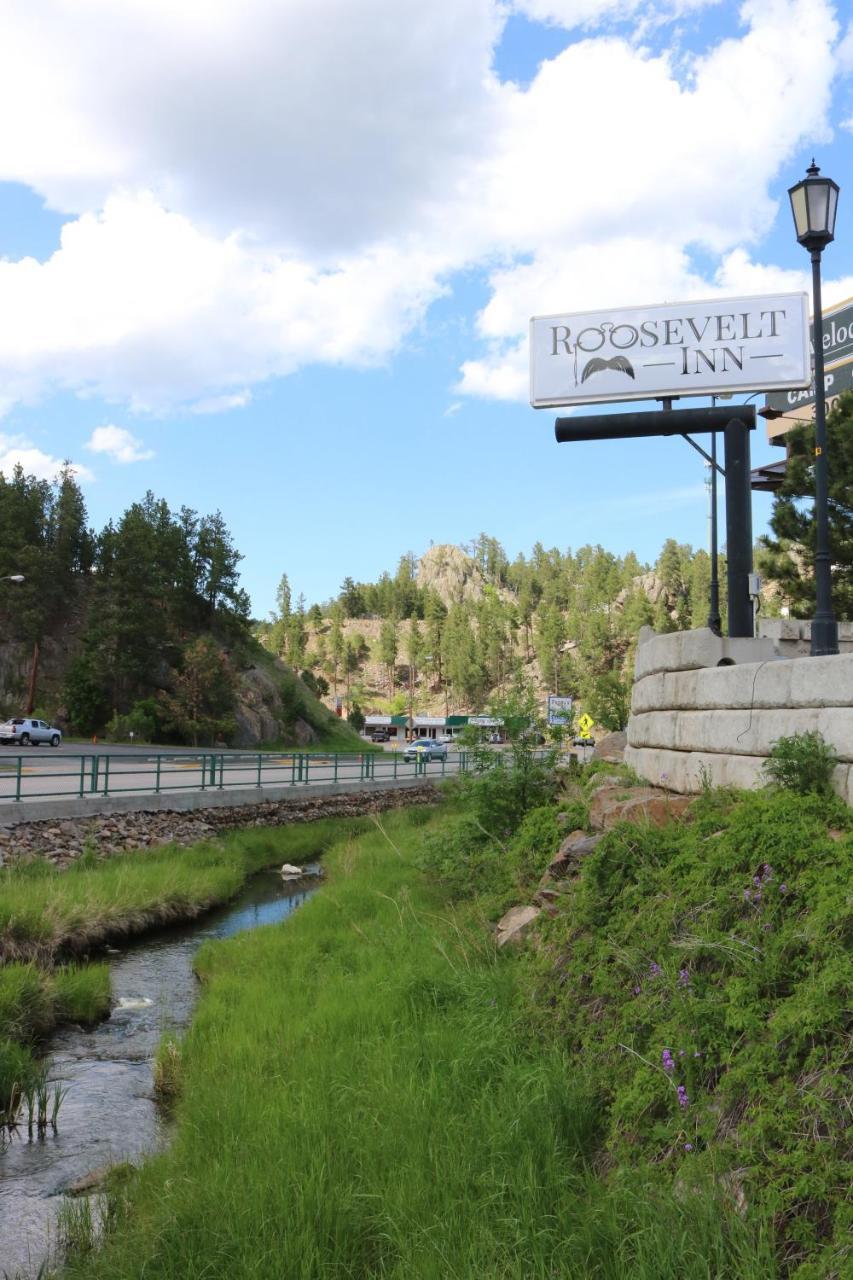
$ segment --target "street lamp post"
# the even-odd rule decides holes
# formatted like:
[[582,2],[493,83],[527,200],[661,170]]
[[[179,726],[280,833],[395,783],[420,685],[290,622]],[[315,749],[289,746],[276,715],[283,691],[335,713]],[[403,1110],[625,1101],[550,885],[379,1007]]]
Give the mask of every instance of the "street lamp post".
[[821,281],[821,255],[824,247],[833,240],[839,187],[832,179],[822,177],[813,159],[806,177],[788,190],[798,241],[810,254],[812,266],[815,400],[815,446],[814,455],[816,544],[814,562],[816,597],[816,609],[811,630],[811,656],[838,654],[838,629],[832,606],[828,511],[828,481]]

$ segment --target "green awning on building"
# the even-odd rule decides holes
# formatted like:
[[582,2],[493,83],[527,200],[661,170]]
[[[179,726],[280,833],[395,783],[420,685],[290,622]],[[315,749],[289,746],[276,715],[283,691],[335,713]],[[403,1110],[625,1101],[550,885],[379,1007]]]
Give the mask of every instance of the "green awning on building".
[[468,724],[470,718],[466,715],[451,715],[446,718],[446,723],[447,727],[463,727]]
[[391,718],[391,726],[406,727],[408,724],[408,717],[405,715],[393,715]]

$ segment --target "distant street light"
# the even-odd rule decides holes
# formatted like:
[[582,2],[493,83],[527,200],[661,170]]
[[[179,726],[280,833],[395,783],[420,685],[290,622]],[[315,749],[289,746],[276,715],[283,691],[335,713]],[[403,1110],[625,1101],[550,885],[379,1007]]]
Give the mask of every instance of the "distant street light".
[[839,187],[832,179],[822,177],[813,160],[807,171],[807,177],[788,190],[798,241],[810,254],[812,264],[815,403],[815,447],[814,454],[816,543],[815,552],[816,611],[811,630],[811,656],[838,654],[838,629],[832,606],[828,514],[828,482],[821,279],[821,255],[824,247],[833,240]]

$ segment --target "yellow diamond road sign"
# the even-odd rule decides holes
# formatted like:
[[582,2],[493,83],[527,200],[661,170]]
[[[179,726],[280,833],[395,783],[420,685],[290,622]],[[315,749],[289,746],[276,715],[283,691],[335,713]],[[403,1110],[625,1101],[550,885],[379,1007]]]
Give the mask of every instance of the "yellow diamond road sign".
[[581,737],[587,738],[591,736],[591,730],[594,724],[594,721],[588,713],[584,713],[580,718],[578,723]]

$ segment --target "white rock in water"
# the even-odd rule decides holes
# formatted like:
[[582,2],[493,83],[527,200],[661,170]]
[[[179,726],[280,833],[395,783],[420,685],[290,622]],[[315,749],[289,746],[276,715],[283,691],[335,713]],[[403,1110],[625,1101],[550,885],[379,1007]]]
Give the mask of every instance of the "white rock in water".
[[281,868],[281,874],[285,879],[302,877],[304,873],[302,868],[286,863],[284,863]]
[[133,997],[120,997],[117,1004],[118,1010],[133,1010],[145,1008],[152,1006],[153,1000],[149,998],[141,997],[131,998]]

